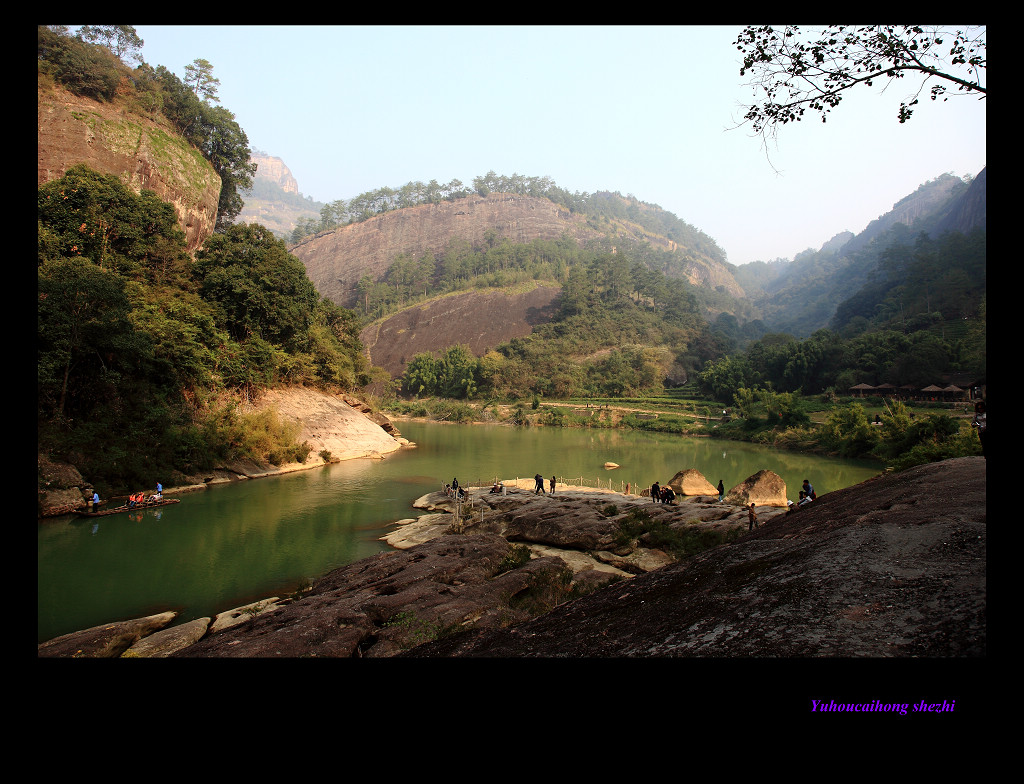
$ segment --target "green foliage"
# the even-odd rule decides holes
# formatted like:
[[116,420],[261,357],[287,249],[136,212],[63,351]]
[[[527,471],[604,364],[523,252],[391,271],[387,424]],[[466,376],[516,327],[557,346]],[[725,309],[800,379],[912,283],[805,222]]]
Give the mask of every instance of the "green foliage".
[[395,641],[404,651],[421,644],[450,635],[461,628],[458,624],[444,625],[438,620],[431,621],[421,618],[411,611],[403,611],[390,618],[383,626],[390,631]]
[[37,66],[40,74],[46,74],[75,94],[103,101],[109,101],[113,99],[120,81],[122,68],[120,60],[107,49],[56,32],[47,26],[39,25],[37,29]]
[[350,387],[364,380],[366,364],[358,338],[358,321],[352,313],[318,297],[301,264],[262,227],[237,226],[211,239],[192,265],[172,208],[147,191],[137,196],[115,179],[78,165],[63,178],[38,188],[37,406],[40,448],[72,462],[92,481],[116,485],[149,483],[154,472],[204,470],[217,461],[238,457],[275,462],[305,461],[310,447],[295,443],[296,432],[270,418],[244,417],[216,398],[223,387],[249,395],[282,380]]
[[633,509],[620,522],[615,538],[616,544],[620,546],[631,546],[632,542],[638,540],[644,546],[664,550],[677,559],[682,559],[727,542],[736,540],[738,532],[724,533],[691,525],[671,526],[661,520],[652,519],[649,513],[641,509]]
[[[82,26],[79,38],[72,38],[64,31],[41,25],[37,28],[39,72],[77,94],[103,101],[112,101],[116,95],[124,94],[126,106],[148,115],[161,114],[208,160],[222,181],[217,218],[217,231],[224,230],[245,206],[239,193],[251,188],[255,170],[247,137],[231,112],[202,99],[165,66],[153,67],[143,62],[134,70],[123,64],[110,47],[120,54],[132,55],[143,44],[130,26]],[[212,77],[212,64],[198,58],[192,66],[197,76],[196,88],[206,99],[215,98],[217,80]]]
[[311,323],[319,297],[301,262],[287,252],[285,244],[264,227],[256,223],[230,226],[224,233],[213,235],[196,255],[193,276],[203,299],[213,304],[217,326],[239,342],[253,335],[292,351],[299,346]]
[[708,361],[698,376],[698,382],[701,390],[717,400],[730,401],[736,390],[753,387],[759,379],[759,375],[747,359],[739,355],[723,357],[716,362]]
[[525,545],[513,545],[508,553],[497,566],[493,576],[497,576],[506,572],[519,568],[529,562],[531,556],[531,552],[529,547]]
[[822,441],[826,446],[844,457],[856,458],[868,456],[878,444],[879,435],[870,423],[861,403],[852,403],[833,410],[820,430]]

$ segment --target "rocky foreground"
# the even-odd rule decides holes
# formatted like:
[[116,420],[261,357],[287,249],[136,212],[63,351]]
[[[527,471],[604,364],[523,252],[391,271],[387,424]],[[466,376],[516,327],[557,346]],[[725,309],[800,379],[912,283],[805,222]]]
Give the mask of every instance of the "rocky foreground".
[[[556,488],[555,495],[537,495],[528,487],[509,488],[501,495],[476,488],[457,518],[444,494],[425,495],[416,505],[434,513],[399,523],[387,539],[397,549],[333,570],[301,597],[274,598],[211,618],[173,626],[173,613],[102,626],[40,644],[38,656],[319,657],[977,657],[986,655],[986,460],[972,456],[924,466],[824,495],[811,505],[788,515],[783,507],[761,508],[758,528],[749,534],[743,506],[706,496],[687,497],[671,507],[637,496]],[[722,535],[729,542],[678,561],[656,545],[653,530]],[[646,533],[626,523],[645,520]]]

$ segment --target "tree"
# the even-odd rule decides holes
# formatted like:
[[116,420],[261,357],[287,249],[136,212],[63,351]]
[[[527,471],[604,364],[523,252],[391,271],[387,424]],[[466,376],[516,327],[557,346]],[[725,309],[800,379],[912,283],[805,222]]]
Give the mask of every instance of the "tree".
[[185,85],[191,88],[196,95],[201,97],[207,102],[214,101],[219,103],[219,99],[216,95],[220,81],[212,76],[213,66],[209,61],[198,57],[190,64],[185,66]]
[[116,56],[124,62],[126,54],[129,60],[141,61],[141,52],[144,42],[138,35],[134,27],[130,25],[83,25],[78,31],[78,37],[87,42],[104,45]]
[[319,297],[301,262],[287,252],[284,242],[275,238],[269,230],[257,224],[241,224],[229,227],[225,233],[212,235],[197,256],[192,271],[203,299],[213,305],[218,328],[223,329],[239,343],[252,335],[291,351],[303,337],[310,324]]
[[948,100],[947,92],[954,84],[959,93],[987,95],[983,77],[987,66],[986,28],[947,29],[938,27],[880,25],[862,26],[831,25],[819,30],[804,33],[796,26],[786,26],[780,30],[769,26],[747,26],[734,42],[744,59],[740,75],[752,75],[750,84],[756,92],[764,92],[765,101],[748,107],[742,124],[751,123],[755,133],[774,135],[778,125],[800,120],[808,109],[819,113],[823,123],[846,93],[859,85],[871,86],[875,80],[888,82],[906,77],[920,77],[918,89],[901,103],[897,116],[901,124],[910,118],[925,86],[931,81],[930,98]]

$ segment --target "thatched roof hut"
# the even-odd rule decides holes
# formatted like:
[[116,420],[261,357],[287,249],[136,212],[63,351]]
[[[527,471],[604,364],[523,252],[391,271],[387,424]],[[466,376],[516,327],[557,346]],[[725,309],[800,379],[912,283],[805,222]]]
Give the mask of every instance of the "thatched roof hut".
[[853,391],[857,391],[860,396],[863,396],[864,392],[869,391],[874,391],[875,387],[866,383],[862,383],[849,388]]

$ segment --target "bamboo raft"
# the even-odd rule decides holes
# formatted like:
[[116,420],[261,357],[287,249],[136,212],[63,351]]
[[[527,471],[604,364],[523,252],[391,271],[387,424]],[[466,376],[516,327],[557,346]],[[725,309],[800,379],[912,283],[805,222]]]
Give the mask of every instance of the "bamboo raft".
[[140,510],[150,509],[168,505],[180,503],[180,499],[163,499],[156,501],[144,501],[131,506],[127,504],[117,507],[96,512],[78,511],[75,513],[81,517],[97,517],[133,511]]

